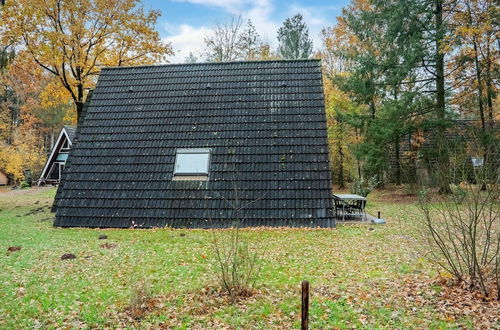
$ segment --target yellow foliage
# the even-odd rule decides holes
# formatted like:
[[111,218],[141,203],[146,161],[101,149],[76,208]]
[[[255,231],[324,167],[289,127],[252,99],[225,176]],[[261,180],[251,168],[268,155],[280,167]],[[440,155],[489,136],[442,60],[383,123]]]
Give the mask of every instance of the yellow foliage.
[[40,101],[40,106],[43,108],[47,108],[59,106],[61,104],[66,104],[71,102],[71,96],[68,91],[61,86],[60,82],[53,78],[43,89],[40,93],[39,97]]
[[0,144],[0,169],[4,171],[9,176],[13,178],[14,182],[18,183],[24,179],[24,175],[23,171],[29,169],[34,177],[32,178],[37,178],[42,170],[46,160],[46,154],[42,144],[39,140],[38,137],[31,133],[27,133],[22,135],[16,134],[15,139],[15,143],[11,145],[4,143]]
[[490,0],[473,0],[471,1],[457,1],[451,20],[455,27],[445,39],[442,46],[444,51],[450,52],[451,56],[447,66],[451,83],[454,87],[454,92],[450,101],[465,117],[474,118],[486,117],[489,121],[494,121],[496,110],[493,106],[493,98],[498,92],[498,85],[493,77],[500,67],[500,53],[497,47],[498,33],[495,22],[497,13],[495,3]]
[[330,152],[330,157],[333,173],[340,178],[339,173],[341,170],[345,181],[353,174],[356,165],[355,160],[349,148],[357,142],[357,135],[353,127],[343,122],[340,117],[343,115],[353,114],[360,110],[354,105],[349,97],[335,86],[330,79],[325,78],[324,83],[325,105],[327,124],[328,140]]
[[20,154],[14,147],[11,146],[7,148],[8,153],[5,157],[5,173],[10,176],[12,176],[15,182],[20,182],[23,178],[23,161]]
[[7,106],[5,103],[0,103],[0,141],[6,141],[10,135],[11,131],[10,133],[11,126],[10,124],[11,120]]
[[[145,12],[140,5],[140,0],[18,0],[16,1],[7,1],[0,12],[0,19],[6,28],[4,37],[13,40],[21,40],[32,61],[57,78],[56,82],[67,91],[79,111],[81,111],[87,91],[95,85],[96,77],[102,66],[119,66],[154,63],[166,60],[166,56],[173,53],[170,45],[162,42],[155,26],[160,13],[154,10]],[[55,98],[66,98],[57,88],[51,89],[56,92]],[[45,97],[46,106],[50,106],[50,101]]]

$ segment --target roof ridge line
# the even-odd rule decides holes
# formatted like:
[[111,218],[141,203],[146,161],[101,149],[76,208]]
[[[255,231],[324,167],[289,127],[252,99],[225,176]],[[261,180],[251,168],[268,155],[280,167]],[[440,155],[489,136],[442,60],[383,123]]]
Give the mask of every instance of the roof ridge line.
[[314,59],[298,59],[282,60],[284,59],[278,60],[261,60],[239,61],[213,62],[186,63],[164,63],[144,65],[124,66],[112,66],[104,67],[100,70],[117,69],[143,68],[150,67],[156,67],[179,66],[188,66],[211,65],[227,65],[231,64],[254,63],[275,63],[286,62],[284,63],[291,62],[320,62],[322,59],[318,59],[312,58]]

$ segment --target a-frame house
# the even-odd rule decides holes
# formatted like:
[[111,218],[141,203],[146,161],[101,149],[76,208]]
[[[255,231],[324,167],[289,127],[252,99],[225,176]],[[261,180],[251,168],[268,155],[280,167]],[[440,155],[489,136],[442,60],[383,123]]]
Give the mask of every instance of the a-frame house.
[[66,163],[76,132],[76,127],[64,125],[52,149],[38,181],[38,185],[51,184],[58,184],[61,179],[62,172]]
[[332,211],[331,184],[321,66],[318,60],[295,60],[188,64],[107,68],[101,71],[97,85],[78,124],[77,141],[71,151],[53,207],[56,213],[55,226],[70,227],[175,227],[204,228],[240,226],[287,226],[334,227],[336,222]]

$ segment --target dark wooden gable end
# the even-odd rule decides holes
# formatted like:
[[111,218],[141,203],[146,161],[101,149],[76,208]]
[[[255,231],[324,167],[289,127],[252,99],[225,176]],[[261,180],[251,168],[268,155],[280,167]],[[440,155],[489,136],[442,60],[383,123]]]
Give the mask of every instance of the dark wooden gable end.
[[[331,179],[328,159],[327,136],[320,62],[315,60],[278,61],[188,64],[103,69],[78,131],[77,142],[70,156],[70,164],[65,171],[64,184],[58,193],[55,226],[117,227],[231,227],[239,217],[243,226],[334,226],[331,197]],[[177,151],[193,149],[210,150],[208,177],[177,178],[174,173]]]

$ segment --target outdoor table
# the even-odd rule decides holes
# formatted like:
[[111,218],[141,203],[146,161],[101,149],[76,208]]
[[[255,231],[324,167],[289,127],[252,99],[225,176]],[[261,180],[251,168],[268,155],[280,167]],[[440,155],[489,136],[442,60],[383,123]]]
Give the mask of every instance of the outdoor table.
[[335,214],[337,218],[337,213],[341,207],[342,209],[342,220],[345,220],[346,212],[350,216],[359,216],[367,220],[365,209],[367,198],[359,195],[353,194],[333,194],[333,198],[335,203]]

